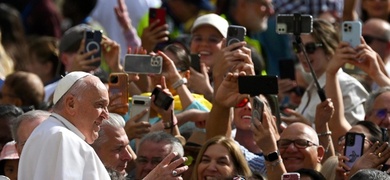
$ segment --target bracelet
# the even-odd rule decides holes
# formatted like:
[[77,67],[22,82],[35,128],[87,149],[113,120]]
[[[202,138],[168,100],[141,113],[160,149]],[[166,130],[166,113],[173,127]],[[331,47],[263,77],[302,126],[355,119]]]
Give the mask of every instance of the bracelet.
[[165,129],[171,129],[172,132],[172,128],[178,124],[176,123],[178,123],[176,118],[174,118],[174,114],[172,109],[171,112],[171,118],[169,122],[163,122],[164,128]]
[[332,135],[332,132],[330,131],[328,131],[324,133],[318,133],[318,136],[325,136]]
[[187,83],[187,79],[185,78],[183,78],[179,80],[172,84],[172,86],[175,90],[176,89],[181,86]]

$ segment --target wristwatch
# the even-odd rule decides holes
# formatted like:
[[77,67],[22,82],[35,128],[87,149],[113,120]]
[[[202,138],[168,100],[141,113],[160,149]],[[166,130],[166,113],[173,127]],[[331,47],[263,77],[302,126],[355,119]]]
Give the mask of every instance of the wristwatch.
[[183,78],[179,80],[173,84],[172,85],[173,88],[176,89],[181,86],[187,83],[187,79],[185,78]]
[[268,155],[264,155],[265,160],[271,162],[272,162],[278,159],[280,154],[278,149],[277,151],[276,149],[276,151],[269,153]]

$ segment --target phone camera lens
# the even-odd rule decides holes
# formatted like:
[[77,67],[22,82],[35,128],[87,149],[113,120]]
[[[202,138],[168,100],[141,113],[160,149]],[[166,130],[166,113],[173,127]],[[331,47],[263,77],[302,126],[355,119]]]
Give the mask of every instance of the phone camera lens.
[[118,83],[118,76],[111,76],[110,78],[110,82],[113,83]]

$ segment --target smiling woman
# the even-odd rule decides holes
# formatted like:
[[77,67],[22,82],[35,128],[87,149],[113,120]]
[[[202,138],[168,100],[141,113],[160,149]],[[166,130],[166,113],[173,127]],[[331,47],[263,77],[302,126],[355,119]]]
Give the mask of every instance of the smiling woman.
[[247,162],[241,151],[236,143],[231,139],[227,138],[223,136],[216,136],[216,137],[209,139],[202,147],[198,155],[193,173],[192,179],[196,180],[209,178],[214,179],[222,179],[236,177],[238,176],[251,177],[252,175]]

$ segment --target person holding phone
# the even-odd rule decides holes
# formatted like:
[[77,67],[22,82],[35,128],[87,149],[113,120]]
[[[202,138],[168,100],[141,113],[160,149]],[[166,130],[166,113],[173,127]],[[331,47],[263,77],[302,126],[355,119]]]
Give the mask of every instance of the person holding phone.
[[[337,58],[336,50],[340,49],[339,44],[340,41],[339,34],[332,24],[323,20],[318,19],[313,21],[313,32],[309,34],[301,34],[300,37],[308,55],[308,59],[319,82],[320,88],[327,87],[326,82],[327,77],[325,72],[332,58]],[[363,119],[365,114],[363,104],[366,100],[368,93],[361,83],[353,77],[347,74],[342,69],[338,69],[336,76],[339,81],[340,86],[342,90],[342,97],[344,101],[344,110],[345,116],[349,123],[353,124]],[[321,102],[314,82],[311,82],[302,97],[301,102],[295,111],[290,111],[290,114],[297,116],[283,117],[282,120],[288,123],[298,121],[303,122],[302,118],[298,118],[297,113],[301,114],[306,119],[313,124],[316,115],[315,106]],[[299,61],[306,72],[310,72],[310,68],[305,56],[299,46],[295,46],[295,50],[297,54]]]

